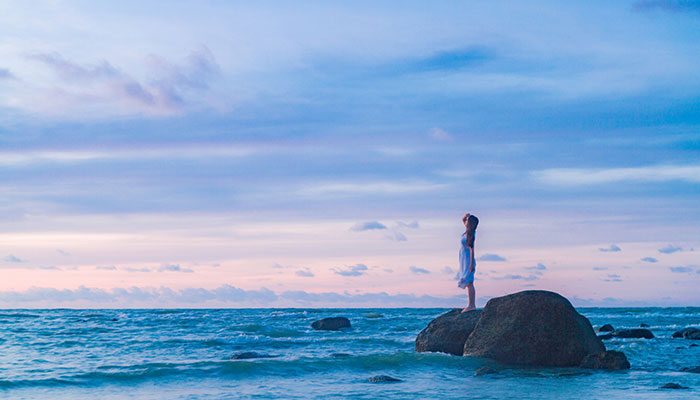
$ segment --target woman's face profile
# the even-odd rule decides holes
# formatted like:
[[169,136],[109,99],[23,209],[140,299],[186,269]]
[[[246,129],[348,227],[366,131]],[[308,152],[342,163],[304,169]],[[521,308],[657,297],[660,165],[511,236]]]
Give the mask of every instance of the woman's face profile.
[[466,228],[468,224],[468,219],[470,216],[470,215],[468,212],[463,218],[463,222],[465,226]]

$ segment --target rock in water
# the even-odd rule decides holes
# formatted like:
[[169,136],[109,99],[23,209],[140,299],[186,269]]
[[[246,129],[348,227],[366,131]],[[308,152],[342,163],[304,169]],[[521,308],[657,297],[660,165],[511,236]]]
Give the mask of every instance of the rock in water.
[[344,328],[350,328],[351,326],[350,322],[347,318],[343,317],[329,317],[319,320],[315,321],[311,324],[311,328],[318,330],[331,330],[335,331]]
[[649,325],[645,323],[641,323],[640,326],[640,327],[644,328],[648,328],[649,326]]
[[614,337],[623,338],[638,338],[653,339],[654,337],[653,333],[650,330],[642,328],[638,328],[634,329],[623,329],[614,331],[613,334]]
[[689,389],[689,387],[686,387],[676,383],[667,383],[659,387],[662,389]]
[[597,332],[611,332],[615,330],[613,326],[609,324],[605,324],[598,329]]
[[417,352],[441,352],[456,355],[462,355],[465,343],[478,321],[481,314],[481,310],[472,310],[461,314],[461,309],[454,309],[439,316],[430,322],[427,327],[420,332],[416,339],[415,348]]
[[685,367],[681,369],[682,372],[697,373],[699,373],[700,375],[700,366],[695,366],[697,367]]
[[496,374],[500,372],[496,369],[492,367],[488,366],[484,366],[479,368],[474,372],[474,376],[481,376],[491,374]]
[[691,335],[696,334],[694,333],[700,334],[700,329],[693,327],[687,327],[679,331],[674,332],[672,335],[673,338],[683,338],[687,336],[685,335]]
[[619,351],[609,350],[603,352],[592,354],[585,356],[580,365],[583,368],[603,369],[612,370],[629,369],[630,365],[624,353]]
[[567,299],[556,293],[545,291],[524,291],[509,295],[490,299],[481,313],[481,317],[465,344],[463,354],[467,356],[485,357],[506,363],[521,365],[562,367],[567,366],[579,366],[585,356],[605,351],[605,347],[595,333],[588,319],[578,313]]
[[232,355],[229,360],[239,360],[248,359],[269,358],[273,358],[278,357],[274,355],[262,354],[250,351],[246,352],[243,352]]
[[390,376],[384,375],[377,375],[379,376],[375,376],[368,378],[368,381],[372,383],[382,383],[397,382],[401,382],[401,380]]

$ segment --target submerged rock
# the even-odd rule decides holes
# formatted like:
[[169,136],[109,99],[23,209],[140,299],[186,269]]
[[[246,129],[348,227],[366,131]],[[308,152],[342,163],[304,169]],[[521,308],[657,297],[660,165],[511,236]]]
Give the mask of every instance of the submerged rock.
[[372,383],[385,383],[396,382],[400,382],[403,380],[395,378],[385,375],[377,375],[379,376],[375,376],[368,378],[368,381]]
[[492,367],[488,366],[484,366],[479,368],[474,372],[474,376],[481,376],[491,374],[496,374],[500,372],[496,369]]
[[595,333],[588,319],[578,313],[567,299],[556,293],[545,291],[525,291],[490,299],[482,311],[480,319],[466,341],[462,355],[490,358],[505,363],[522,365],[563,367],[568,366],[579,366],[585,356],[605,351],[605,347]]
[[606,334],[598,335],[597,337],[602,340],[605,340],[610,339],[614,337],[614,334],[612,333],[608,333]]
[[641,323],[640,326],[640,327],[644,328],[648,328],[649,326],[649,325],[645,323]]
[[619,351],[609,350],[603,352],[592,354],[585,356],[580,365],[583,368],[613,370],[630,369],[630,364],[625,355],[625,354]]
[[382,318],[385,316],[381,314],[374,312],[369,312],[362,315],[366,318],[371,319]]
[[653,333],[650,330],[642,328],[636,328],[632,329],[624,329],[616,330],[612,333],[614,337],[623,338],[638,338],[653,339],[654,337]]
[[673,338],[687,338],[687,336],[695,335],[699,335],[700,333],[700,329],[699,329],[695,327],[687,327],[679,331],[674,332],[672,335]]
[[598,328],[597,332],[611,332],[615,330],[613,326],[609,324],[606,324]]
[[667,383],[661,386],[660,385],[660,389],[689,389],[689,387],[686,387],[681,385],[677,383]]
[[680,370],[683,372],[696,373],[700,373],[700,366],[695,366],[697,367],[685,367]]
[[476,325],[481,314],[481,310],[472,310],[461,314],[461,309],[454,309],[439,316],[430,322],[427,327],[420,332],[416,339],[415,348],[417,352],[441,352],[456,355],[463,355],[464,344]]
[[311,328],[318,330],[338,330],[342,328],[350,328],[351,326],[350,322],[347,318],[343,317],[330,317],[315,321],[311,324]]
[[228,359],[231,360],[240,360],[247,359],[268,358],[274,358],[279,356],[258,353],[256,352],[249,351],[247,352],[243,352],[235,354]]

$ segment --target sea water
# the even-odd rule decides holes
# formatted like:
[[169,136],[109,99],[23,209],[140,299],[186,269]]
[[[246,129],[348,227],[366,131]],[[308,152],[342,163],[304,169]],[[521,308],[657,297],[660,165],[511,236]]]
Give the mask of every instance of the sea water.
[[[302,399],[313,398],[336,399],[457,399],[608,399],[625,398],[648,399],[700,398],[700,374],[680,372],[681,368],[700,366],[700,346],[690,346],[698,341],[670,337],[673,332],[687,326],[700,326],[700,308],[579,308],[595,327],[609,322],[616,328],[635,328],[646,323],[656,339],[617,339],[605,341],[607,348],[624,351],[632,365],[631,370],[610,372],[575,368],[517,368],[501,366],[498,374],[475,376],[474,371],[484,365],[492,365],[490,361],[436,353],[415,353],[415,336],[434,318],[448,310],[444,309],[239,309],[173,310],[0,310],[0,399]],[[353,328],[335,332],[311,330],[311,321],[330,316],[344,316],[350,319]],[[386,375],[402,380],[394,383],[369,383],[368,377]],[[270,358],[230,360],[233,355],[250,351]],[[669,381],[691,388],[679,390],[659,389]]]

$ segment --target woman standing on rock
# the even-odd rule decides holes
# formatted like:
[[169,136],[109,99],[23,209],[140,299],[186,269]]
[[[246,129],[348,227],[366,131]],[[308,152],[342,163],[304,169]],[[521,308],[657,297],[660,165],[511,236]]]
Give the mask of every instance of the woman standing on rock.
[[461,245],[459,255],[460,269],[456,278],[460,288],[467,288],[468,292],[469,302],[468,306],[461,311],[465,312],[476,309],[475,304],[475,289],[473,284],[474,280],[475,266],[474,246],[475,236],[475,232],[479,221],[476,216],[466,213],[462,219],[463,223],[467,230],[461,235]]

